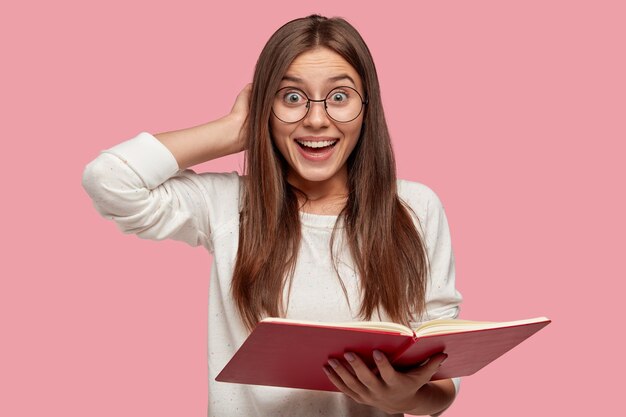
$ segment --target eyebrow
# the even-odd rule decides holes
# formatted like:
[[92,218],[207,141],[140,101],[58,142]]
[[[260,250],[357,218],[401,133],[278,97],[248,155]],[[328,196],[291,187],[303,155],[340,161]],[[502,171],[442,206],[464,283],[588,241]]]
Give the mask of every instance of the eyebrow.
[[[342,74],[328,78],[328,81],[333,82],[339,81],[342,80],[349,80],[356,88],[356,84],[353,79],[353,78],[346,74]],[[284,77],[283,75],[282,81],[289,81],[299,83],[304,83],[303,79],[293,76],[289,75],[285,75]]]

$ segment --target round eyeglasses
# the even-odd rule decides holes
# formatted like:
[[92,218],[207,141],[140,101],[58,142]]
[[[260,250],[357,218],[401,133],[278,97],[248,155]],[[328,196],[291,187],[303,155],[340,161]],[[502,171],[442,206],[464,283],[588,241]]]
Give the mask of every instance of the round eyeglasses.
[[295,123],[305,118],[311,106],[311,102],[315,102],[324,103],[324,108],[328,116],[335,121],[343,123],[349,122],[355,120],[361,113],[363,108],[367,103],[358,92],[354,88],[346,86],[341,86],[335,88],[327,94],[326,98],[321,100],[310,99],[302,90],[294,87],[285,87],[278,90],[275,96],[272,108],[273,114],[281,121],[287,123]]

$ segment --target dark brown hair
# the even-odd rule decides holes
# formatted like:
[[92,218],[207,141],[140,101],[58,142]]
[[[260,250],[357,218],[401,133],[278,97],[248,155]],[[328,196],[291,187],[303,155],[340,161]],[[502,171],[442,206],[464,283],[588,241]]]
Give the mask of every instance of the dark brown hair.
[[269,124],[272,101],[283,76],[294,59],[302,53],[321,46],[331,49],[343,57],[360,74],[368,102],[359,140],[348,160],[349,193],[346,205],[338,218],[344,225],[345,239],[360,277],[361,298],[360,315],[365,319],[370,319],[375,310],[384,309],[392,320],[406,324],[424,312],[428,264],[425,247],[411,216],[411,210],[398,198],[393,151],[383,111],[377,74],[369,49],[355,28],[343,19],[313,15],[288,22],[273,34],[262,51],[255,68],[248,121],[245,127],[248,139],[246,156],[244,190],[240,221],[239,244],[231,290],[244,324],[251,329],[263,316],[284,316],[283,293],[289,284],[296,264],[301,235],[297,191],[287,181],[287,164],[273,144]]

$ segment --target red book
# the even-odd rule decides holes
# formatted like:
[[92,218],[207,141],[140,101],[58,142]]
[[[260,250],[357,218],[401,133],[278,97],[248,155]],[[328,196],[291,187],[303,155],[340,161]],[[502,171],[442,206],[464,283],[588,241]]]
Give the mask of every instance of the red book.
[[399,324],[380,322],[330,323],[306,322],[272,318],[261,321],[217,377],[216,381],[331,391],[337,391],[322,369],[330,357],[342,360],[345,352],[357,353],[372,369],[376,369],[372,356],[373,349],[384,352],[396,369],[401,370],[418,366],[431,356],[442,351],[449,356],[432,380],[471,375],[508,351],[550,323],[549,319],[541,317],[532,319],[507,322],[480,322],[461,320],[436,320],[428,322],[413,330]]

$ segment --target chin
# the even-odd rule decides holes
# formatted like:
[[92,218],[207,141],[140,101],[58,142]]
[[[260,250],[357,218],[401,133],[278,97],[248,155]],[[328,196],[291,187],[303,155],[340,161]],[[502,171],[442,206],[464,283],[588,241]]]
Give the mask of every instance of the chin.
[[309,169],[305,170],[295,170],[297,180],[303,180],[309,182],[324,182],[330,180],[337,175],[337,171],[334,170],[332,171],[324,169],[325,170],[312,170]]
[[309,173],[305,174],[299,173],[298,176],[299,178],[308,182],[323,182],[327,181],[332,178],[332,175],[328,174],[318,173]]

